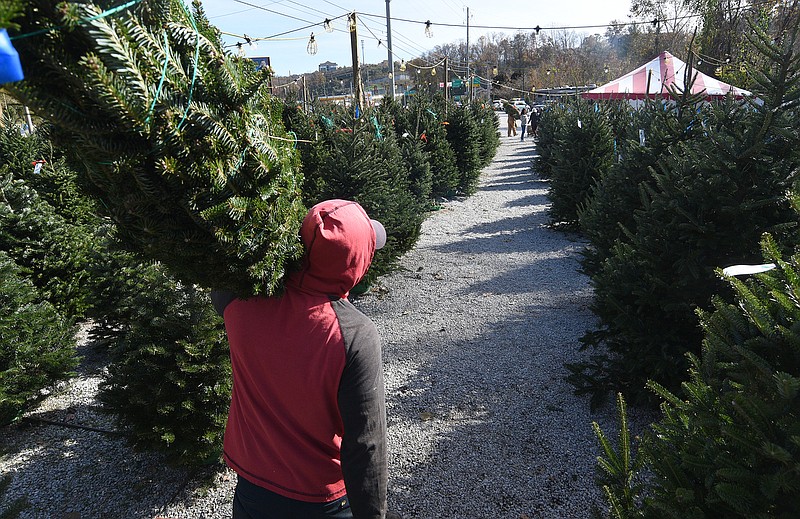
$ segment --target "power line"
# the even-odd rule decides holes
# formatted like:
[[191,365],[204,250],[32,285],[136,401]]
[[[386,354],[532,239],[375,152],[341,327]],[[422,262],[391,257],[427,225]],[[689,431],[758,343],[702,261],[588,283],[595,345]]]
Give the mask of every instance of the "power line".
[[[417,46],[415,42],[406,37],[397,30],[393,30],[392,35],[395,40],[393,46],[392,53],[395,54],[395,49],[404,51],[409,56],[413,56],[417,53],[423,53],[427,51],[421,47]],[[417,50],[412,52],[405,48],[403,44],[398,45],[397,39],[405,40],[405,44],[416,48]],[[359,16],[359,22],[375,37],[374,33],[369,28],[366,20],[360,17]],[[377,29],[384,33],[383,26],[381,26],[381,29]],[[375,22],[369,21],[370,24]]]
[[[672,18],[658,19],[647,21],[611,22],[602,24],[550,27],[530,27],[496,26],[468,24],[470,28],[483,29],[521,31],[534,31],[538,34],[541,30],[552,31],[587,29],[608,28],[643,25],[657,25],[662,22],[677,21],[704,16],[702,14],[692,14]],[[329,0],[324,0],[327,4],[347,12],[337,17],[327,18],[321,22],[314,22],[300,18],[243,0],[233,0],[237,3],[285,17],[307,23],[308,25],[269,36],[257,38],[251,38],[244,35],[238,35],[231,33],[223,33],[231,36],[240,38],[248,42],[274,39],[289,34],[322,25],[326,23],[349,15],[350,11]],[[391,17],[392,21],[431,26],[465,28],[467,23],[457,24],[415,20],[405,18]],[[360,22],[378,43],[382,44],[382,39],[375,35],[364,19],[377,19],[386,22],[386,16],[367,13],[358,13]],[[393,31],[392,36],[403,40],[422,54],[427,52],[413,40],[404,36],[397,31]],[[735,8],[731,10],[742,10],[752,8],[770,3],[765,1]],[[415,53],[395,43],[396,50],[401,50],[410,56]],[[304,8],[307,8],[292,0],[287,0],[291,3]],[[325,12],[311,8],[315,12],[328,16]],[[241,42],[230,46],[241,46]],[[273,5],[280,2],[273,2],[267,5]]]
[[[250,7],[268,12],[296,20],[306,23],[313,23],[307,20],[300,18],[284,13],[270,9],[265,7],[250,3],[244,0],[233,0],[234,2],[249,6]],[[313,25],[321,24],[321,22]]]

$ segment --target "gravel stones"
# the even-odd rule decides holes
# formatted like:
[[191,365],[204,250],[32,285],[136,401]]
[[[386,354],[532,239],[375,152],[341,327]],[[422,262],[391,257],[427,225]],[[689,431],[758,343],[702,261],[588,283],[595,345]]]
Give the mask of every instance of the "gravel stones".
[[[603,505],[593,481],[598,449],[590,424],[597,420],[608,435],[617,430],[612,407],[590,414],[588,397],[574,397],[563,365],[587,355],[578,351],[578,339],[595,320],[588,308],[592,294],[588,279],[577,272],[579,252],[584,245],[580,238],[547,228],[547,184],[531,170],[536,144],[503,137],[495,161],[483,171],[478,192],[470,198],[446,202],[426,219],[418,245],[401,260],[397,271],[385,277],[354,303],[377,323],[384,347],[390,458],[389,506],[407,518],[586,518],[594,504]],[[94,396],[103,368],[89,359],[77,378],[57,389],[21,424],[0,429],[4,452],[0,460],[0,474],[13,476],[3,501],[25,496],[31,505],[20,518],[230,518],[235,474],[220,465],[193,473],[167,466],[158,454],[134,451],[99,409]],[[634,430],[648,420],[630,409]]]

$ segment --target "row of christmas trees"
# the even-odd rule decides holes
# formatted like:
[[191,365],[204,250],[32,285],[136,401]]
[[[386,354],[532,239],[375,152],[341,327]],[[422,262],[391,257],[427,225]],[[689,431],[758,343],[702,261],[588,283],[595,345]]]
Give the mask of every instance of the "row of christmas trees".
[[[229,396],[229,372],[226,341],[221,323],[208,304],[207,287],[179,280],[165,264],[128,250],[124,239],[96,199],[87,194],[91,187],[63,149],[52,146],[46,124],[30,137],[21,135],[17,125],[7,123],[0,133],[0,167],[3,197],[0,201],[0,253],[3,259],[3,289],[8,304],[3,305],[0,352],[0,418],[4,424],[16,419],[39,397],[39,391],[68,376],[76,364],[73,322],[89,319],[93,324],[91,335],[100,347],[109,348],[112,360],[103,394],[111,410],[119,413],[144,441],[167,444],[184,443],[175,454],[188,461],[209,455],[217,447]],[[477,175],[498,145],[495,114],[480,107],[457,109],[451,105],[451,125],[434,114],[433,108],[447,108],[443,100],[428,102],[418,99],[407,110],[394,105],[368,112],[375,121],[387,121],[383,128],[353,121],[348,109],[307,115],[288,106],[286,117],[298,126],[298,153],[309,162],[297,162],[308,204],[329,197],[355,198],[380,216],[389,230],[389,244],[379,252],[364,287],[380,274],[390,270],[395,260],[415,244],[425,214],[436,207],[438,199],[474,190]],[[415,113],[425,113],[431,126],[424,140],[410,135],[398,138],[394,132],[406,123],[399,118],[416,119]],[[472,160],[473,171],[462,171],[448,139],[462,140],[460,131],[471,133],[468,160]],[[312,140],[303,142],[300,126]],[[475,132],[485,126],[485,141]]]
[[[597,428],[603,451],[600,480],[609,499],[609,517],[797,517],[800,512],[800,360],[800,269],[798,213],[800,158],[800,62],[797,22],[791,31],[772,35],[767,28],[754,23],[750,43],[759,51],[763,61],[751,69],[757,99],[707,103],[703,97],[675,91],[669,102],[652,101],[635,110],[628,104],[600,103],[577,100],[552,107],[540,121],[539,171],[550,179],[551,222],[582,233],[588,241],[581,267],[592,279],[598,328],[582,337],[583,349],[592,349],[590,360],[568,365],[577,393],[590,393],[595,404],[614,390],[639,403],[660,402],[662,417],[645,432],[638,453],[627,429],[623,396],[618,398],[622,423],[616,446]],[[736,264],[763,264],[778,267],[745,283],[724,275],[721,268]]]
[[88,320],[93,343],[110,356],[101,398],[141,444],[167,450],[174,459],[191,464],[218,456],[230,392],[230,372],[224,328],[208,303],[208,288],[228,288],[246,294],[279,292],[283,274],[302,253],[297,231],[306,208],[327,197],[355,199],[386,226],[390,239],[377,255],[363,289],[415,244],[423,218],[442,198],[473,193],[481,169],[491,160],[500,142],[493,110],[478,104],[460,108],[440,98],[414,97],[405,108],[390,102],[356,115],[350,108],[318,105],[308,114],[269,95],[268,72],[258,72],[250,61],[223,52],[218,33],[207,21],[198,2],[190,12],[180,0],[129,2],[122,11],[105,2],[78,4],[42,1],[18,3],[24,12],[0,18],[15,21],[9,30],[25,69],[25,81],[5,85],[8,92],[42,119],[35,134],[22,136],[11,109],[0,130],[0,266],[4,301],[0,325],[0,423],[15,421],[41,396],[41,390],[69,376],[77,363],[73,323]]

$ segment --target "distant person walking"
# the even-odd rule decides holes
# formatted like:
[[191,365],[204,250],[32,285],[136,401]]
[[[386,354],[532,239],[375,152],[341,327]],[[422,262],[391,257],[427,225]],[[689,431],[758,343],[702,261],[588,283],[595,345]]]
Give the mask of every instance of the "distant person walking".
[[531,129],[530,134],[532,138],[536,138],[538,135],[538,124],[541,117],[541,112],[534,108],[530,116],[530,123]]
[[524,141],[525,136],[528,123],[528,115],[527,108],[523,108],[520,115],[521,132],[521,136],[520,141]]
[[516,124],[516,120],[519,116],[519,110],[512,104],[506,101],[504,104],[504,109],[507,114],[507,136],[509,137],[517,135]]

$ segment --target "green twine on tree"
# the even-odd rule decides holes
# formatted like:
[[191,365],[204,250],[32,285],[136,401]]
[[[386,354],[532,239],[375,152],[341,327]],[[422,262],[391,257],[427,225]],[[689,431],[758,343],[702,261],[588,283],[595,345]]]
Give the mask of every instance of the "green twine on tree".
[[160,95],[162,89],[166,74],[169,56],[167,51],[168,47],[167,33],[165,31],[163,34],[164,40],[164,44],[165,56],[161,76],[154,99],[149,109],[149,111],[145,121],[145,125],[149,123],[154,110],[155,105]]
[[381,128],[376,116],[374,114],[371,118],[371,121],[375,127],[376,138],[381,139],[383,138],[381,131]]
[[320,116],[321,119],[323,123],[327,129],[330,129],[334,127],[334,124],[332,120],[324,116]]
[[195,32],[196,39],[196,43],[194,63],[194,67],[192,77],[192,81],[190,85],[187,103],[183,116],[177,127],[180,130],[187,116],[191,101],[196,80],[197,70],[199,66],[200,36],[193,14],[187,9],[183,2],[180,2],[180,4],[188,15]]
[[[79,25],[103,18],[129,8],[142,1],[143,0],[132,0],[126,3],[102,12],[100,14],[84,19],[79,20],[77,24]],[[16,36],[10,37],[10,40],[18,40],[47,33],[66,28],[68,26],[63,25],[59,26],[55,26],[47,28]]]

